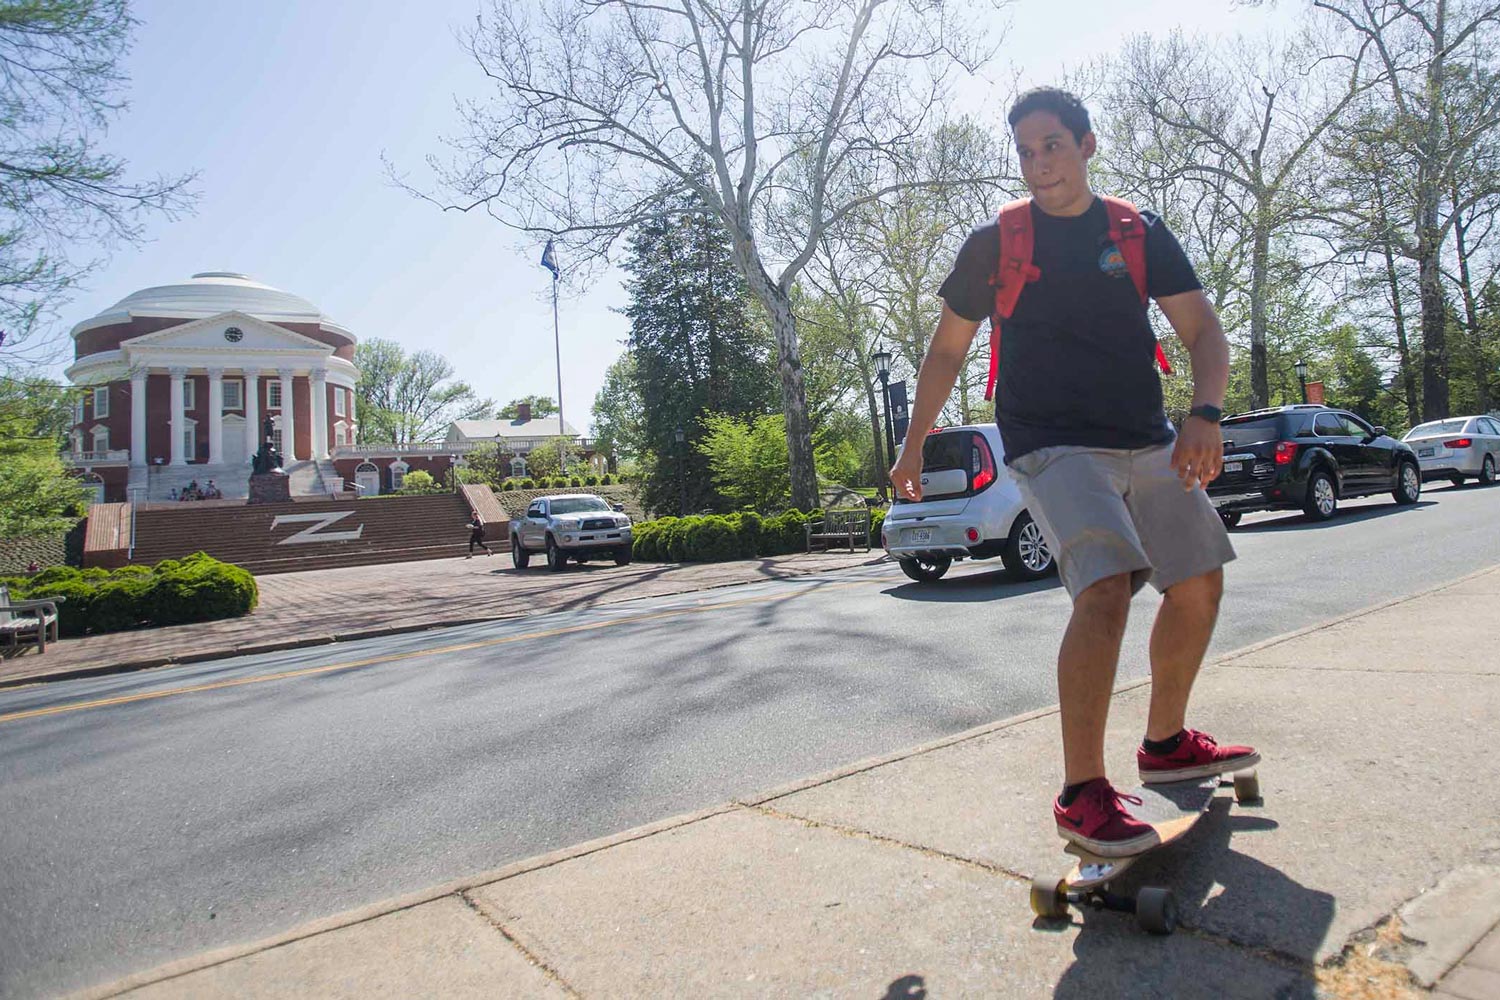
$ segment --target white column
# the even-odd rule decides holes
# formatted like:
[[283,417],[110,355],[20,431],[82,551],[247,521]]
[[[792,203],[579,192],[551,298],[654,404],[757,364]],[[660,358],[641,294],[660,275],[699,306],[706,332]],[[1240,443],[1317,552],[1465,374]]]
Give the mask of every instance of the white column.
[[210,368],[206,371],[208,376],[209,438],[209,453],[208,462],[212,465],[220,465],[223,461],[223,368]]
[[352,445],[357,441],[357,420],[355,411],[356,405],[355,398],[356,394],[353,386],[346,386],[345,398],[346,404],[346,420],[349,426],[347,442]]
[[146,417],[147,370],[137,369],[130,372],[131,392],[130,462],[132,467],[144,468],[147,464]]
[[244,382],[243,390],[245,407],[244,411],[246,423],[245,430],[246,455],[252,458],[259,452],[261,441],[261,420],[259,406],[259,388],[260,374],[258,370],[246,369],[242,371]]
[[312,457],[316,460],[327,460],[329,456],[328,437],[329,439],[326,370],[314,370],[311,374],[311,413],[312,427],[311,439]]
[[186,374],[186,369],[178,367],[169,369],[170,379],[170,420],[169,465],[180,466],[186,464],[183,452],[183,437],[185,430],[184,389],[183,380]]
[[280,423],[283,445],[282,452],[285,463],[289,465],[298,460],[296,453],[294,412],[293,373],[292,369],[279,369],[282,404],[280,412]]

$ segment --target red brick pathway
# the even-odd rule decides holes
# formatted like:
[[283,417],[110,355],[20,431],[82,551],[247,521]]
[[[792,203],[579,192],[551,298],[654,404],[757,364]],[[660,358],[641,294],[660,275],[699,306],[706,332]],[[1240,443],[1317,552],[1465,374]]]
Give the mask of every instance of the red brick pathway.
[[801,554],[738,562],[701,564],[635,563],[625,568],[597,562],[555,574],[536,564],[526,572],[513,569],[508,554],[301,572],[260,577],[260,606],[250,616],[223,621],[67,639],[39,655],[33,650],[0,661],[0,684],[41,680],[53,674],[126,665],[156,665],[263,650],[268,643],[300,644],[309,639],[349,638],[379,630],[399,631],[437,625],[591,607],[621,601],[778,579],[871,564],[883,558],[883,552]]

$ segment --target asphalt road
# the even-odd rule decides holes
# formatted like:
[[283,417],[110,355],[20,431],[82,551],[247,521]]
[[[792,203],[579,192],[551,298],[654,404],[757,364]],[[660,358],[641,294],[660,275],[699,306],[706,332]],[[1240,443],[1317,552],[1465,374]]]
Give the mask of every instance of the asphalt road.
[[[206,949],[263,937],[305,921],[766,788],[1055,702],[1052,660],[1069,605],[1057,583],[1011,585],[996,562],[962,566],[936,587],[911,584],[892,565],[500,623],[0,692],[0,997],[46,996],[111,979]],[[1434,487],[1413,510],[1382,499],[1352,502],[1335,521],[1315,527],[1289,515],[1250,515],[1233,536],[1237,549],[1214,651],[1223,652],[1500,563],[1500,489]],[[1157,596],[1148,590],[1135,604],[1119,679],[1146,674],[1146,639]]]

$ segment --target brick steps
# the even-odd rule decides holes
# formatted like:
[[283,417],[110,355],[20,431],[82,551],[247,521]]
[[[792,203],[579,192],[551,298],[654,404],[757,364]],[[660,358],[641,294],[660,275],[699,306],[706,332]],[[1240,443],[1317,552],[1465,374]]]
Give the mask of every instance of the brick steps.
[[[457,557],[467,553],[469,503],[463,496],[447,493],[420,497],[392,497],[364,500],[301,501],[274,505],[185,505],[181,508],[136,510],[136,545],[131,562],[148,565],[169,558],[179,558],[199,550],[260,575],[316,569]],[[496,551],[508,550],[508,540],[488,543]],[[500,535],[504,526],[490,528],[490,534]],[[358,538],[339,537],[358,531]],[[320,524],[318,516],[333,518]]]

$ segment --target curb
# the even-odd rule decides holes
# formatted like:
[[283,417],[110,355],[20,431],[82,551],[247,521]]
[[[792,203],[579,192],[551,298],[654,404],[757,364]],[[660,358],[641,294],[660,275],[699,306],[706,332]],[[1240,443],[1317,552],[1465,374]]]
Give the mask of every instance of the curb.
[[[64,669],[57,672],[0,679],[0,690],[41,684],[135,672],[167,666],[184,665],[235,657],[293,650],[346,642],[512,620],[553,613],[559,609],[542,609],[525,613],[499,613],[490,615],[437,619],[417,624],[388,626],[248,645],[218,647],[194,652]],[[789,572],[784,576],[758,580],[739,580],[689,588],[650,596],[658,598],[770,582],[834,571],[878,565],[886,560],[882,557],[844,567]],[[647,598],[628,597],[615,601],[605,601],[596,606],[614,605]]]
[[[614,847],[693,824],[739,809],[754,808],[796,793],[982,737],[1057,713],[1060,705],[1053,704],[920,744],[869,758],[773,788],[504,865],[491,870],[321,918],[252,943],[225,947],[174,961],[116,981],[70,994],[74,1000],[98,1000],[205,969],[300,940],[348,927],[443,898],[456,895]],[[1204,663],[1204,667],[1222,666],[1250,653],[1431,595],[1500,570],[1492,566],[1451,581],[1369,607],[1337,615],[1305,627],[1230,651]],[[1151,684],[1149,676],[1114,686],[1111,697]]]

